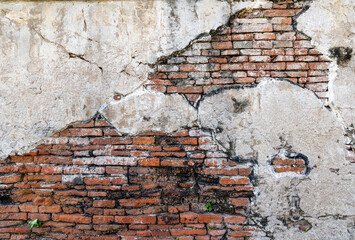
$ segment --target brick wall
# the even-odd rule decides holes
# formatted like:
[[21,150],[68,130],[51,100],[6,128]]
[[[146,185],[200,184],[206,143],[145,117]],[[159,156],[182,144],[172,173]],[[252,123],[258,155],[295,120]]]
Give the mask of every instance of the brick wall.
[[[197,128],[185,129],[169,134],[150,132],[143,133],[136,136],[122,136],[104,120],[93,120],[87,123],[75,124],[56,134],[32,151],[21,155],[12,156],[1,162],[0,193],[1,210],[0,217],[0,239],[29,239],[33,238],[68,239],[157,239],[220,239],[224,236],[230,239],[247,239],[252,233],[254,228],[248,219],[249,208],[253,189],[251,181],[252,169],[248,166],[231,161],[226,153],[222,151],[212,140],[210,133]],[[44,222],[41,227],[30,230],[27,221],[36,219]]]
[[313,91],[322,99],[327,100],[329,63],[329,59],[312,46],[310,38],[295,29],[296,18],[305,6],[302,2],[294,3],[288,3],[268,5],[264,8],[241,11],[232,18],[228,24],[219,28],[210,34],[201,37],[192,42],[186,49],[175,53],[158,61],[155,70],[150,76],[150,81],[146,88],[152,90],[169,94],[174,93],[183,94],[192,105],[196,107],[201,97],[222,88],[238,87],[257,84],[263,77],[285,78]]
[[[122,136],[104,119],[96,119],[86,123],[77,123],[56,134],[32,151],[20,155],[12,156],[2,161],[0,167],[0,239],[178,239],[182,240],[229,239],[249,239],[255,229],[249,217],[249,209],[253,196],[253,171],[250,165],[235,162],[214,143],[209,132],[198,128],[184,129],[172,134],[148,132],[133,136]],[[185,49],[159,60],[145,88],[169,94],[182,93],[195,108],[203,96],[224,88],[254,86],[264,77],[285,78],[313,91],[322,99],[327,100],[329,60],[311,45],[310,38],[294,29],[295,17],[302,11],[303,3],[286,3],[258,9],[241,11],[232,18],[230,22],[208,35],[203,36],[194,41]],[[269,162],[275,173],[291,172],[306,175],[308,161],[303,158],[276,157]],[[27,221],[36,219],[44,222],[41,227],[30,230]]]

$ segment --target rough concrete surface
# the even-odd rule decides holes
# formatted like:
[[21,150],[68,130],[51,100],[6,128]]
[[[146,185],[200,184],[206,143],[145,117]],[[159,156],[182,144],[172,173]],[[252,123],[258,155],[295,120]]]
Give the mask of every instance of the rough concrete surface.
[[[351,0],[315,0],[309,2],[309,9],[297,17],[297,29],[307,34],[318,49],[334,59],[331,71],[329,87],[330,95],[329,109],[312,92],[285,80],[264,79],[258,86],[225,90],[204,97],[198,109],[194,108],[179,94],[165,95],[141,89],[153,64],[160,57],[181,49],[200,34],[214,29],[227,22],[230,16],[238,10],[258,4],[271,4],[270,1],[235,1],[209,0],[143,1],[69,2],[60,1],[32,2],[0,2],[0,158],[27,148],[72,122],[90,119],[99,110],[121,133],[134,134],[144,131],[172,132],[182,127],[197,125],[212,131],[215,141],[239,161],[253,165],[255,170],[255,200],[252,207],[252,221],[261,228],[255,239],[331,239],[348,240],[355,238],[355,211],[354,164],[345,159],[346,152],[344,142],[355,141],[351,134],[355,121],[354,51],[355,18],[355,3]],[[305,174],[285,173],[276,173],[271,170],[270,161],[281,149],[305,155],[308,159],[309,172]],[[120,100],[112,100],[117,95],[122,96]]]

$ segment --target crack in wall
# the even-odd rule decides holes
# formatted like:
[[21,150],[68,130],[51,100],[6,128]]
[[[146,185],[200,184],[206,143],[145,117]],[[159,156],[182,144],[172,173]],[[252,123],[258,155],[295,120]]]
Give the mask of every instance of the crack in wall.
[[104,72],[103,68],[96,63],[88,60],[84,57],[84,54],[79,54],[73,53],[67,50],[64,46],[60,44],[50,40],[43,35],[39,30],[35,29],[32,30],[37,34],[37,35],[41,37],[41,39],[48,43],[52,44],[60,48],[64,53],[68,54],[69,58],[77,58],[86,62],[90,64],[94,65],[100,70],[101,74],[102,76]]

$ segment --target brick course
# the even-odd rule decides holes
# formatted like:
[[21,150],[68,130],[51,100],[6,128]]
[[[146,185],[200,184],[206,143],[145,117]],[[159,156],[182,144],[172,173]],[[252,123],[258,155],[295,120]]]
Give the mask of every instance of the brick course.
[[326,102],[327,98],[329,64],[330,60],[312,46],[311,39],[294,28],[292,24],[295,20],[296,15],[303,9],[303,2],[296,3],[289,2],[264,6],[267,8],[254,9],[250,11],[242,11],[234,16],[227,25],[221,27],[212,34],[196,39],[184,51],[180,51],[170,57],[159,60],[154,72],[149,77],[150,81],[145,87],[151,90],[168,94],[177,93],[183,94],[193,106],[198,107],[198,101],[205,95],[222,88],[226,88],[249,85],[256,85],[263,77],[283,78],[289,80],[313,91]]
[[[99,234],[101,239],[155,239],[159,237],[166,239],[219,239],[224,236],[230,239],[248,239],[252,234],[254,227],[248,220],[249,206],[253,197],[252,168],[232,161],[213,141],[210,133],[197,128],[185,129],[169,134],[150,132],[143,133],[136,136],[123,136],[106,122],[100,119],[84,123],[76,123],[46,140],[32,151],[7,158],[1,165],[1,204],[0,225],[1,239],[37,239],[41,238],[60,239],[96,239]],[[27,221],[35,219],[44,221],[43,225],[30,231]],[[65,152],[52,151],[55,149],[65,149]]]

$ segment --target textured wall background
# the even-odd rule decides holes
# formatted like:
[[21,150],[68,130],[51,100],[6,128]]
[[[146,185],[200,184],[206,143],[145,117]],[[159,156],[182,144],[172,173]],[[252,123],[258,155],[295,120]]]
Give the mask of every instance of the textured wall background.
[[[252,237],[256,239],[351,239],[355,238],[354,143],[355,102],[354,71],[354,2],[350,0],[279,1],[178,0],[174,1],[0,1],[0,105],[1,207],[6,214],[1,214],[1,238],[93,239],[97,235],[109,235],[106,239],[158,238],[151,233],[156,225],[167,239],[247,239]],[[161,195],[146,195],[145,188],[130,178],[130,168],[137,170],[141,167],[149,177],[162,174],[161,180],[151,179],[151,189],[158,188]],[[126,150],[127,159],[114,157],[118,153],[116,148],[151,145],[163,149],[166,144],[178,149],[155,155],[148,149],[141,156]],[[161,207],[180,205],[164,200],[164,189],[170,189],[181,198],[188,198],[187,207],[170,211]],[[203,204],[212,200],[204,197],[225,190],[227,195],[213,195],[223,203],[233,208],[233,212],[223,212],[215,202],[212,214],[207,212]],[[209,142],[162,142],[153,134],[186,138],[208,137]],[[26,224],[27,220],[37,218],[46,221],[44,228],[35,229],[33,235]],[[161,210],[147,211],[152,202],[140,204],[141,198],[155,198]],[[126,206],[123,199],[132,197],[131,189],[142,195],[135,195],[138,206]],[[173,135],[191,129],[203,131],[202,135]],[[148,131],[148,142],[134,142],[135,137]],[[116,141],[115,136],[133,136],[133,143]],[[127,191],[113,199],[107,199],[111,191]],[[163,230],[162,225],[178,225],[178,230]],[[117,215],[140,215],[140,218],[120,219]],[[105,143],[92,142],[94,137],[103,137]],[[209,143],[209,149],[191,148]],[[160,221],[167,213],[172,218],[167,222]],[[104,187],[111,184],[118,185],[116,190]],[[129,231],[137,237],[119,235]],[[186,178],[186,172],[195,174],[193,179]],[[97,126],[98,116],[106,121]],[[139,208],[135,214],[126,207]],[[70,182],[78,176],[83,182]],[[109,205],[96,206],[101,201]],[[168,175],[168,167],[175,167]],[[104,155],[110,162],[102,161]],[[243,169],[253,169],[246,174]],[[186,216],[196,220],[187,221]],[[207,192],[215,187],[216,192]]]

